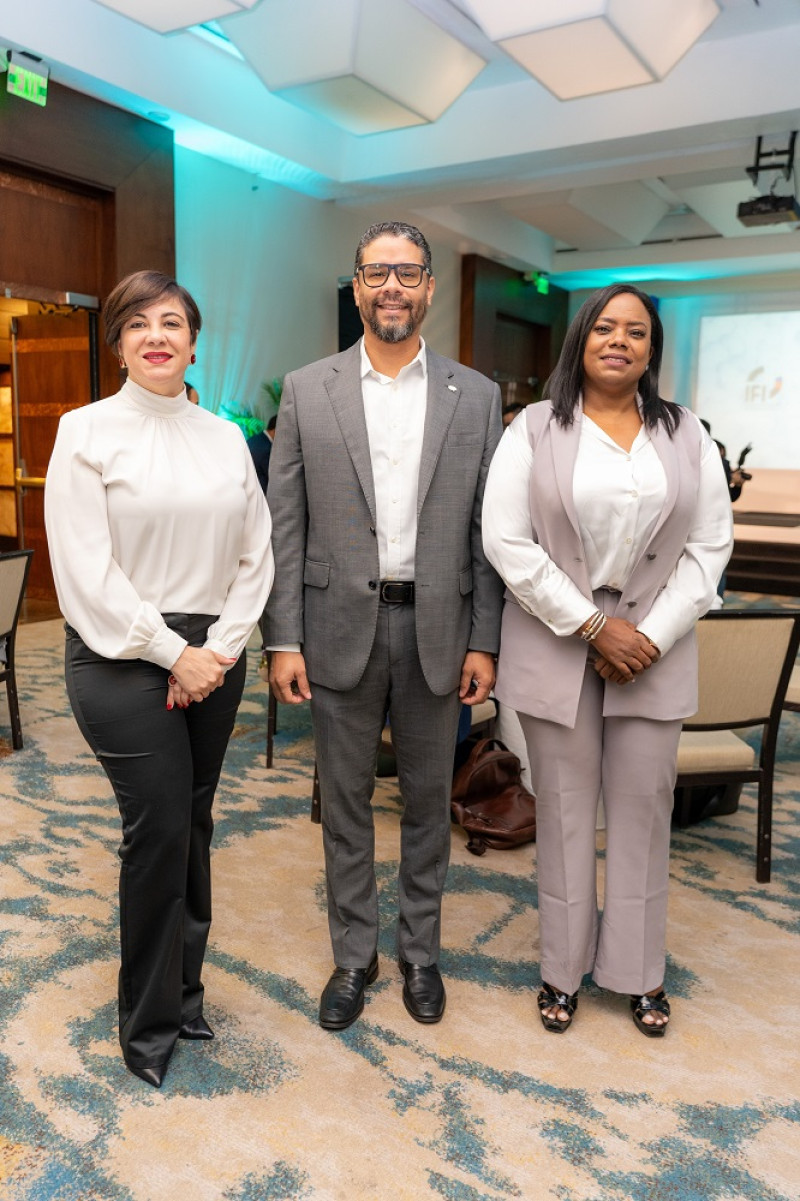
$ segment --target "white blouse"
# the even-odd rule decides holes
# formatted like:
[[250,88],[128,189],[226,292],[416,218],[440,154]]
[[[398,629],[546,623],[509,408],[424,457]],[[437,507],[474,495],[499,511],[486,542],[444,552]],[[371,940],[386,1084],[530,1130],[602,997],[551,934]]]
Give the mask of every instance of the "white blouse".
[[162,613],[194,613],[220,616],[208,630],[206,647],[237,659],[264,607],[274,576],[270,516],[242,432],[234,425],[188,402],[185,392],[173,398],[156,395],[128,380],[117,395],[69,412],[61,418],[45,485],[45,516],[51,561],[61,612],[92,650],[111,659],[141,658],[170,669],[188,644],[165,624]]
[[[606,586],[622,592],[658,521],[666,495],[665,472],[646,427],[642,426],[629,452],[620,447],[591,419],[582,414],[579,445],[573,480],[573,495],[592,591]],[[533,459],[524,411],[515,418],[501,439],[489,470],[482,511],[484,548],[488,558],[523,608],[544,621],[559,636],[573,635],[596,610],[594,605],[533,539],[530,510],[530,481]],[[663,590],[637,628],[666,653],[710,607],[732,548],[732,520],[729,494],[717,446],[696,421],[701,451],[700,481],[695,516],[686,547]]]

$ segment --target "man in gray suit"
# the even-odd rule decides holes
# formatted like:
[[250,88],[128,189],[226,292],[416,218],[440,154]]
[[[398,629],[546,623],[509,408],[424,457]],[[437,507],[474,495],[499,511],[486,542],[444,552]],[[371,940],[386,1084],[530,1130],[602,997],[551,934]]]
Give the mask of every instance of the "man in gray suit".
[[482,553],[481,503],[488,466],[501,432],[499,389],[486,378],[430,351],[418,334],[435,290],[429,245],[418,228],[390,221],[369,227],[358,245],[353,290],[364,327],[364,338],[348,350],[286,376],[270,467],[268,499],[272,514],[276,580],[266,612],[267,644],[272,650],[271,685],[282,703],[311,702],[320,783],[330,931],[336,968],[322,995],[319,1021],[327,1029],[347,1028],[363,1010],[365,988],[377,978],[378,909],[371,802],[377,749],[388,711],[402,797],[398,948],[405,1007],[418,1022],[437,1022],[445,1009],[445,992],[439,969],[441,897],[448,863],[453,755],[460,705],[482,702],[494,684],[502,585]]

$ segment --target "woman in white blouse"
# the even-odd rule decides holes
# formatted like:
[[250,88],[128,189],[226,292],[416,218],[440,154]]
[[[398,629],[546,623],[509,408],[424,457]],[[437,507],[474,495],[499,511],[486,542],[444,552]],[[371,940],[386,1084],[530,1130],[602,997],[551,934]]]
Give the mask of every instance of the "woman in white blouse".
[[128,378],[117,395],[66,414],[61,420],[47,476],[45,507],[50,556],[61,610],[67,622],[66,677],[70,701],[81,731],[110,778],[121,812],[119,1037],[127,1067],[148,1083],[159,1088],[177,1038],[210,1039],[214,1035],[203,1016],[202,966],[211,918],[210,855],[213,798],[246,676],[244,645],[265,604],[273,578],[270,516],[239,428],[188,402],[184,382],[202,320],[190,293],[164,274],[147,270],[127,277],[111,292],[104,309],[106,340],[118,353]]
[[[563,1033],[573,1020],[582,976],[589,972],[600,987],[629,994],[635,1024],[648,1037],[664,1036],[670,1013],[664,982],[669,842],[678,739],[683,719],[697,710],[696,620],[709,609],[732,545],[732,516],[718,450],[693,414],[658,397],[663,337],[661,322],[649,297],[629,285],[613,285],[590,297],[573,320],[543,402],[529,407],[505,432],[490,468],[483,506],[485,552],[507,585],[495,695],[518,711],[529,751],[537,809],[537,865],[542,985],[537,1004],[546,1030]],[[598,913],[595,832],[597,804],[602,793],[607,823],[603,914]]]

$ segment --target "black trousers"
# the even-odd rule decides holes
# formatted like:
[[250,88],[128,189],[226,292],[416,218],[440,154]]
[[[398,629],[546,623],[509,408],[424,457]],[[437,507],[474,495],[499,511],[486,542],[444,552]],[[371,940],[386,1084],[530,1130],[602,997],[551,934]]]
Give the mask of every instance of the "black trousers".
[[[119,806],[122,822],[120,889],[121,967],[119,977],[119,1037],[125,1059],[139,1067],[163,1065],[172,1053],[181,1023],[201,1014],[203,1002],[202,968],[211,919],[210,844],[213,830],[212,803],[247,673],[244,653],[228,672],[224,684],[200,703],[192,703],[185,709],[166,710],[168,671],[144,660],[108,660],[89,649],[76,632],[67,625],[66,680],[70,702],[81,732],[107,773]],[[202,645],[213,616],[167,614],[166,623],[195,646]]]

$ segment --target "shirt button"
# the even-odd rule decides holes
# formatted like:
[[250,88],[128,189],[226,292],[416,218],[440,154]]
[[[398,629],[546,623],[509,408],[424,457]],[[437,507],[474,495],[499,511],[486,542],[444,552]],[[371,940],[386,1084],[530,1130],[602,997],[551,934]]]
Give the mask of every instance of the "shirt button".
[[629,536],[625,541],[626,541],[626,544],[631,544],[632,540]]
[[637,498],[639,494],[638,491],[634,490],[631,492],[632,497]]

